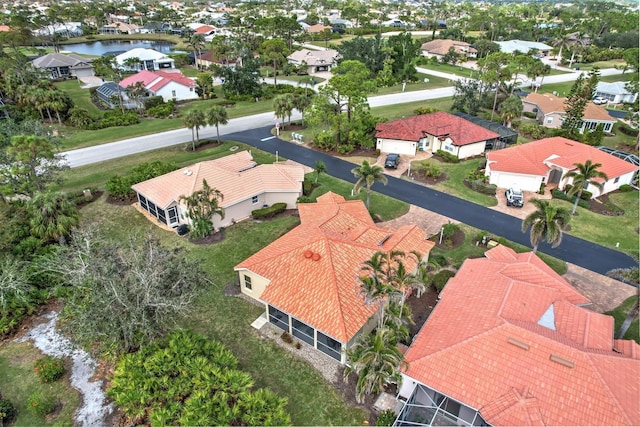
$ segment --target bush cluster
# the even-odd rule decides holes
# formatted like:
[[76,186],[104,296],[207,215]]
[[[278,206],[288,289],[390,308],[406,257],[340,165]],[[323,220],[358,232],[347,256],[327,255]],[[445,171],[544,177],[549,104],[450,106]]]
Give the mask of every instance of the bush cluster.
[[629,136],[636,137],[638,136],[639,130],[635,129],[624,123],[620,122],[619,122],[618,126],[618,130],[622,133]]
[[439,167],[435,164],[427,160],[421,162],[418,168],[423,174],[425,178],[433,177],[434,178],[439,178],[442,173]]
[[94,122],[87,126],[87,129],[92,130],[104,129],[105,128],[121,126],[129,126],[134,125],[139,123],[139,118],[136,112],[128,111],[123,113],[119,110],[107,111],[104,116],[100,121]]
[[471,188],[475,191],[483,194],[495,196],[496,195],[497,187],[495,184],[486,184],[484,178],[471,181]]
[[40,392],[33,392],[27,400],[27,405],[29,409],[39,415],[44,416],[54,411],[57,404],[56,400],[52,397],[44,394]]
[[147,115],[152,117],[159,118],[166,118],[174,114],[175,110],[175,103],[172,101],[165,103],[147,109]]
[[631,185],[627,184],[624,184],[620,186],[619,189],[620,192],[629,192],[633,190],[633,188]]
[[[576,197],[570,196],[559,190],[555,189],[551,191],[552,197],[558,199],[568,201],[574,204],[575,198]],[[590,209],[589,203],[586,201],[581,199],[578,203],[579,206],[584,208],[586,209]]]
[[135,167],[128,175],[122,176],[117,175],[108,180],[105,186],[108,193],[114,198],[122,200],[126,200],[134,196],[135,192],[131,188],[132,185],[160,176],[178,169],[175,164],[170,162],[155,161],[153,162],[143,163]]
[[279,203],[276,203],[271,206],[264,208],[253,210],[251,214],[254,219],[270,218],[276,215],[285,211],[287,206],[287,204],[283,202]]
[[334,135],[327,131],[323,131],[316,133],[313,137],[313,142],[315,146],[322,150],[329,151],[334,148],[336,143]]
[[152,96],[154,97],[150,97],[145,100],[144,105],[145,109],[148,110],[164,104],[164,100],[162,96]]
[[449,270],[442,270],[434,275],[432,279],[432,283],[438,292],[441,292],[444,287],[449,279],[456,274]]
[[53,357],[48,355],[44,357],[37,360],[34,364],[34,371],[41,381],[47,383],[53,382],[61,378],[64,373],[64,362],[62,359]]
[[459,225],[452,223],[449,222],[442,227],[443,229],[442,234],[445,239],[451,239],[456,233],[460,229]]
[[396,416],[395,412],[393,410],[387,409],[380,414],[376,420],[375,425],[376,426],[384,427],[385,426],[392,426],[395,420]]
[[460,159],[456,156],[443,150],[437,150],[436,154],[446,162],[449,163],[459,163]]
[[3,424],[11,422],[17,413],[15,407],[11,401],[7,399],[0,398],[0,425],[5,425]]

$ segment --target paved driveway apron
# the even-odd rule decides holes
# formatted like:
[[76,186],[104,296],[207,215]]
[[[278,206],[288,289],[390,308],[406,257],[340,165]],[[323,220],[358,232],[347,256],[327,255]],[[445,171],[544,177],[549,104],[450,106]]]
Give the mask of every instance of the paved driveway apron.
[[[521,231],[521,220],[505,214],[399,178],[390,177],[387,185],[376,184],[375,191],[421,207],[477,228],[530,247],[529,236]],[[239,141],[263,150],[297,162],[313,168],[317,160],[323,160],[329,174],[349,182],[355,181],[351,171],[353,164],[326,154],[271,137],[271,126],[227,135],[227,139]],[[558,248],[551,248],[547,243],[542,243],[539,248],[540,251],[598,273],[605,274],[611,269],[635,266],[635,261],[628,255],[566,234],[562,243]]]

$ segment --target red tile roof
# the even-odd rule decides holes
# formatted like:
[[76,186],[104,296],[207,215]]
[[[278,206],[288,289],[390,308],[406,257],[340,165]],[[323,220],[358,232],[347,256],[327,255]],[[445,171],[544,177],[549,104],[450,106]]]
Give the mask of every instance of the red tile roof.
[[459,146],[471,144],[496,138],[500,135],[457,116],[444,112],[437,112],[435,113],[415,116],[404,119],[400,119],[385,123],[379,123],[376,127],[376,138],[382,138],[412,141],[416,141],[428,135],[439,136],[447,135],[451,138],[453,145]]
[[[377,252],[396,250],[407,252],[415,250],[426,258],[434,244],[426,239],[426,233],[415,226],[406,226],[396,230],[378,228],[373,222],[363,202],[359,200],[347,201],[341,196],[331,192],[317,198],[317,203],[298,204],[301,222],[299,226],[236,266],[236,270],[247,269],[271,281],[260,299],[345,344],[352,339],[374,313],[377,307],[367,305],[359,291],[359,277],[363,263]],[[407,268],[413,269],[414,265],[408,262]]]
[[175,82],[184,86],[191,87],[196,87],[195,81],[178,72],[153,71],[143,70],[124,79],[119,83],[121,87],[126,88],[129,86],[134,85],[138,82],[142,82],[146,89],[155,92],[157,91],[171,82]]
[[217,28],[207,25],[203,25],[199,27],[194,31],[194,34],[206,34],[211,31],[216,29]]
[[587,301],[570,284],[543,264],[534,253],[518,254],[505,247],[499,246],[487,252],[486,259],[468,259],[446,286],[439,302],[406,354],[409,367],[405,373],[412,378],[479,411],[483,418],[493,425],[640,425],[640,346],[632,341],[615,342],[617,351],[613,351],[613,319],[575,305]]
[[632,172],[637,169],[637,166],[588,145],[561,137],[553,137],[514,146],[501,150],[489,152],[487,156],[489,166],[492,171],[508,172],[531,175],[546,176],[552,165],[556,165],[569,170],[577,169],[573,165],[577,163],[585,163],[588,159],[603,166],[598,169],[605,173],[610,180],[622,175]]

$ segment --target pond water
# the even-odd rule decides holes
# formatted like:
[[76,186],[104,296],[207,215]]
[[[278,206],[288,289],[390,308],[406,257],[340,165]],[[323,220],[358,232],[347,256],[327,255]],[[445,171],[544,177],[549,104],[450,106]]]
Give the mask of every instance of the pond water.
[[136,48],[143,48],[152,49],[164,53],[169,53],[173,52],[174,43],[159,41],[132,40],[128,41],[124,40],[106,40],[104,41],[99,41],[61,45],[60,48],[63,51],[69,51],[82,54],[101,56],[108,53],[121,53]]

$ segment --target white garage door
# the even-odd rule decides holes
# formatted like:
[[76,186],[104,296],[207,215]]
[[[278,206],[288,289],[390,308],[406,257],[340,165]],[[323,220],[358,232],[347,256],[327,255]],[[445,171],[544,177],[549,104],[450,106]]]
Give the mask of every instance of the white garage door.
[[382,153],[395,153],[407,155],[415,155],[416,147],[416,142],[402,141],[386,140],[382,140],[378,147]]
[[540,177],[528,175],[522,175],[506,173],[499,173],[493,172],[490,182],[497,185],[498,188],[518,188],[527,191],[539,191],[541,181]]

